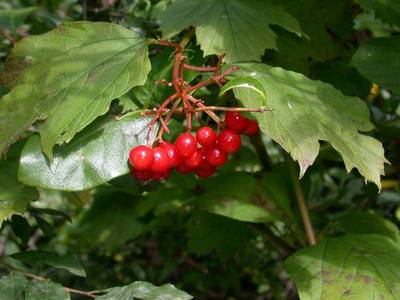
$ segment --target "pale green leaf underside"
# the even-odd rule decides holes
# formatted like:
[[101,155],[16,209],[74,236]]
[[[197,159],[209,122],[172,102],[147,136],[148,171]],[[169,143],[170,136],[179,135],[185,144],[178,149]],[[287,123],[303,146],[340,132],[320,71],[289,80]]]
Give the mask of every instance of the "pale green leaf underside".
[[87,189],[101,184],[129,172],[128,159],[130,149],[136,145],[146,144],[148,138],[151,143],[157,131],[155,126],[149,135],[149,125],[151,118],[142,118],[139,111],[119,120],[108,117],[101,118],[77,135],[69,144],[57,147],[54,152],[53,158],[50,162],[41,150],[39,138],[36,134],[29,139],[22,151],[18,176],[21,181],[29,185],[42,187],[48,189],[75,191]]
[[276,36],[269,25],[278,25],[287,30],[300,35],[302,32],[296,19],[289,14],[281,7],[273,4],[268,1],[262,1],[252,0],[248,1],[236,0],[178,0],[166,10],[162,17],[161,29],[165,38],[171,37],[175,35],[185,28],[192,26],[196,26],[196,37],[205,55],[218,54],[226,53],[225,61],[228,62],[249,61],[254,60],[259,61],[266,48],[271,49],[276,49]]
[[302,249],[288,259],[285,264],[291,278],[296,284],[301,300],[317,300],[328,299],[332,300],[347,299],[395,300],[400,298],[400,274],[398,268],[400,264],[400,249],[398,245],[384,236],[368,234],[370,235],[350,235],[337,238],[327,238],[314,247]]
[[171,284],[167,284],[157,287],[152,284],[147,282],[138,281],[132,283],[129,285],[121,287],[116,287],[105,290],[106,294],[102,296],[96,297],[96,299],[111,300],[130,300],[134,299],[147,300],[189,300],[193,298],[193,297],[183,291],[179,290]]
[[[373,126],[369,119],[369,112],[367,107],[359,98],[346,96],[330,85],[322,82],[309,79],[301,74],[279,68],[275,68],[262,64],[240,64],[240,70],[234,74],[235,78],[250,76],[259,81],[267,94],[266,108],[273,110],[254,114],[259,122],[261,130],[269,135],[285,149],[300,165],[300,177],[304,174],[308,167],[314,163],[319,151],[319,140],[327,141],[341,154],[348,172],[353,168],[357,168],[366,181],[372,181],[380,188],[380,177],[384,172],[384,164],[386,160],[384,156],[384,150],[380,142],[373,138],[358,132],[371,130]],[[262,97],[251,89],[242,89],[234,89],[236,97],[241,100],[245,107],[259,107],[263,102]]]
[[15,70],[2,73],[2,79],[13,89],[0,102],[0,150],[5,151],[10,143],[14,142],[21,134],[25,130],[38,119],[45,120],[40,129],[42,147],[47,156],[51,157],[53,145],[70,141],[76,133],[80,131],[97,117],[106,113],[112,100],[121,96],[134,86],[144,84],[150,69],[147,46],[145,40],[132,31],[111,23],[72,22],[64,24],[45,34],[24,39],[16,45],[6,63],[6,70]]

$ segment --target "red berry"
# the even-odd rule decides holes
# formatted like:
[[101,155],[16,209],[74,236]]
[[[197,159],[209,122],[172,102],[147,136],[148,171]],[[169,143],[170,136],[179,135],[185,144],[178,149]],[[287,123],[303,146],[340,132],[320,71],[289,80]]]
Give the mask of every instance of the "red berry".
[[228,129],[224,129],[220,134],[218,138],[218,144],[221,150],[227,153],[233,153],[237,152],[240,148],[241,144],[241,139],[239,133],[238,135],[235,131]]
[[141,170],[131,169],[131,176],[135,179],[139,181],[147,181],[153,178],[153,172],[148,170]]
[[157,147],[153,149],[154,153],[154,160],[151,169],[154,173],[161,173],[166,171],[170,169],[171,167],[170,159],[168,155],[166,150],[160,147]]
[[184,160],[184,164],[190,168],[193,169],[197,168],[201,164],[203,160],[201,152],[198,150],[196,150],[192,155]]
[[216,148],[209,148],[206,154],[206,161],[210,164],[217,167],[220,166],[222,166],[225,162],[227,158],[227,154],[218,147],[214,147]]
[[175,144],[178,154],[183,157],[190,157],[197,149],[197,143],[196,139],[190,134],[188,133],[184,133],[180,135],[177,137]]
[[225,122],[227,127],[235,131],[240,131],[244,129],[246,125],[246,118],[243,116],[242,116],[240,112],[227,112],[225,115]]
[[169,169],[163,172],[155,173],[154,172],[153,179],[154,179],[158,181],[163,181],[167,180],[171,172],[171,169]]
[[178,173],[183,174],[188,174],[192,172],[193,170],[193,168],[191,168],[184,163],[182,163],[178,164],[175,168],[176,169]]
[[206,161],[203,161],[201,165],[197,168],[195,170],[196,175],[201,178],[206,178],[212,175],[216,172],[216,167],[211,165]]
[[168,142],[164,142],[160,144],[160,147],[164,149],[167,153],[170,159],[171,168],[172,167],[176,167],[182,160],[182,159],[178,153],[176,148],[175,145],[172,144]]
[[259,129],[258,122],[254,120],[247,119],[246,125],[243,131],[244,134],[249,135],[254,135],[258,133],[259,133]]
[[199,144],[206,147],[210,147],[215,145],[217,139],[217,135],[213,129],[205,126],[206,127],[202,127],[197,131],[196,136],[196,138]]
[[151,167],[153,163],[154,155],[153,149],[143,145],[142,145],[135,147],[130,151],[129,156],[129,161],[133,168],[137,170],[149,170]]

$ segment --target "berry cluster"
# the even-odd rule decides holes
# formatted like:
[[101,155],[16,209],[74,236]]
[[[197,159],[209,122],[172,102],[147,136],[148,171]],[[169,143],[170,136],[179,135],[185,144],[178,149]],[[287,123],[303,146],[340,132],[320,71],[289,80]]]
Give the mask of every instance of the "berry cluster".
[[198,129],[195,136],[189,133],[184,133],[178,136],[174,144],[163,141],[156,147],[152,148],[142,145],[133,148],[130,152],[129,157],[129,161],[132,167],[131,175],[137,180],[142,181],[147,181],[152,179],[162,181],[167,179],[172,169],[175,168],[178,173],[185,174],[195,172],[198,177],[202,178],[206,178],[212,175],[216,172],[216,168],[224,165],[229,154],[234,154],[240,149],[241,143],[240,133],[248,135],[253,135],[259,132],[258,122],[246,118],[238,112],[227,112],[225,116],[225,122],[226,128],[221,131],[218,135],[212,128],[205,126]]

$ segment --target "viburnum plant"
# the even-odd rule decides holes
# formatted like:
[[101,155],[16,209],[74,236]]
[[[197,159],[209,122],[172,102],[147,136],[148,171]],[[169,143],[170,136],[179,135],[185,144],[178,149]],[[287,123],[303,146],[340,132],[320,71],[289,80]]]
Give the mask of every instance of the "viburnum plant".
[[303,1],[249,0],[121,0],[93,1],[67,0],[0,0],[0,299],[159,299],[252,299],[400,299],[400,216],[399,163],[400,77],[398,69],[400,48],[400,8],[396,1],[365,0]]

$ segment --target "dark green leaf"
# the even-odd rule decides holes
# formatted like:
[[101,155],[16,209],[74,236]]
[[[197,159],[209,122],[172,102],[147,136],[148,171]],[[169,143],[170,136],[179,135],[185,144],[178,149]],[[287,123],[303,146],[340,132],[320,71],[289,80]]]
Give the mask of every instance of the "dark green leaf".
[[147,282],[138,281],[132,283],[129,285],[121,287],[115,287],[102,291],[106,293],[106,294],[96,297],[96,299],[101,300],[130,300],[134,299],[147,300],[189,300],[193,298],[193,297],[183,291],[177,289],[171,284],[166,284],[158,287],[151,284]]
[[400,247],[389,238],[377,235],[349,235],[338,238],[329,238],[322,241],[315,246],[303,249],[290,257],[285,264],[290,276],[295,283],[301,300],[322,299],[374,299],[400,299],[400,274],[397,269],[400,264]]
[[[19,179],[27,184],[50,189],[73,191],[88,189],[106,182],[129,172],[128,162],[127,161],[130,149],[135,145],[146,144],[149,131],[150,118],[142,118],[139,112],[117,120],[106,117],[101,118],[82,132],[69,144],[56,148],[51,163],[41,151],[39,137],[35,136],[30,138],[22,151],[19,174]],[[148,139],[153,140],[157,130],[155,126]]]
[[30,251],[17,253],[12,255],[13,258],[20,260],[27,264],[32,266],[41,265],[48,265],[57,268],[66,270],[77,276],[85,277],[86,273],[83,267],[79,261],[75,256],[70,255],[60,256],[52,252],[38,250],[36,251]]
[[255,60],[260,60],[261,56],[266,48],[276,48],[275,41],[276,37],[275,33],[271,30],[270,25],[278,25],[301,36],[302,32],[297,21],[281,7],[268,1],[262,1],[252,0],[248,1],[234,0],[193,0],[189,1],[179,0],[174,3],[163,13],[162,18],[161,29],[166,38],[172,37],[184,29],[190,26],[195,26],[197,39],[205,55],[220,54],[227,53],[225,58],[227,62],[233,62]]
[[1,278],[0,281],[0,300],[18,300],[23,298],[25,288],[28,283],[27,279],[24,276],[17,272],[13,272],[8,275]]
[[121,96],[135,86],[144,84],[150,69],[147,46],[144,39],[138,36],[135,32],[111,23],[74,22],[63,24],[59,27],[45,34],[37,36],[31,36],[17,43],[8,59],[2,77],[12,89],[0,102],[0,151],[6,151],[7,147],[13,142],[32,124],[38,119],[46,120],[40,128],[41,142],[42,147],[47,156],[51,158],[54,145],[69,142],[75,135],[98,117],[106,113],[112,100]]
[[21,240],[22,244],[26,244],[31,236],[32,230],[26,218],[19,215],[13,215],[11,218],[11,227],[16,236],[18,236]]
[[370,80],[400,95],[400,57],[398,54],[400,51],[400,36],[385,38],[374,38],[363,44],[361,46],[354,55],[351,62],[358,70],[361,74]]
[[391,24],[400,25],[400,2],[397,0],[355,0],[366,10],[374,10],[376,17],[387,23]]
[[35,7],[26,7],[24,8],[8,9],[4,9],[0,10],[0,28],[8,29],[11,33],[15,33],[16,29],[22,25],[25,21],[28,16],[35,10]]

